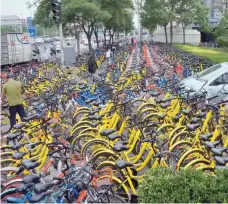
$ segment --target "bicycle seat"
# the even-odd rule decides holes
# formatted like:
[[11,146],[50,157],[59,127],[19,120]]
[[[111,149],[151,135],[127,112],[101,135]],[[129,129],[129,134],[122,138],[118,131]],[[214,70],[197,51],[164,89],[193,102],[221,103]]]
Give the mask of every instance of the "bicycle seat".
[[101,136],[107,136],[117,131],[114,129],[104,129],[106,130],[102,130],[100,133]]
[[101,120],[102,118],[102,116],[100,115],[92,115],[87,117],[89,118],[87,119],[92,120]]
[[26,144],[14,144],[16,145],[12,145],[10,148],[13,150],[18,150],[23,146]]
[[97,108],[88,112],[90,113],[88,114],[93,115],[99,112],[101,108]]
[[33,203],[38,203],[40,201],[44,198],[46,197],[44,196],[46,196],[53,193],[53,191],[51,190],[47,190],[49,191],[39,194],[34,194],[31,198],[30,202]]
[[118,160],[115,162],[115,166],[120,169],[123,169],[127,167],[132,167],[133,165],[133,164],[124,160]]
[[160,104],[160,107],[164,108],[168,108],[171,104],[169,103],[167,104]]
[[174,98],[171,97],[166,99],[161,99],[162,102],[168,102],[172,100]]
[[17,152],[13,154],[12,157],[13,159],[18,160],[22,159],[27,153],[28,155],[28,152],[23,152],[19,153],[21,152]]
[[95,128],[96,127],[100,124],[102,124],[102,122],[100,121],[96,121],[98,122],[93,123],[91,126]]
[[205,117],[207,113],[206,112],[202,112],[197,116],[200,118],[204,118]]
[[117,152],[121,152],[122,151],[130,149],[129,148],[129,147],[120,143],[119,144],[115,144],[113,147],[113,150]]
[[114,133],[112,134],[111,134],[107,136],[109,140],[114,140],[118,138],[121,138],[121,135]]
[[188,109],[190,110],[181,110],[182,113],[186,115],[189,115],[191,113],[192,109]]
[[20,129],[25,126],[26,123],[22,122],[20,123],[19,123],[13,126],[14,129]]
[[179,119],[180,119],[182,115],[180,114],[181,115],[174,116],[173,119],[176,123]]
[[197,129],[199,126],[200,128],[200,124],[196,123],[198,124],[187,124],[186,126],[189,130],[193,131]]
[[153,92],[152,91],[151,96],[156,97],[162,94],[161,92]]
[[228,148],[222,147],[224,148],[212,148],[211,151],[215,154],[219,156],[222,156],[223,152],[228,151]]
[[97,106],[101,105],[102,103],[102,101],[96,101],[92,103],[92,105]]
[[30,170],[30,169],[34,169],[40,165],[42,163],[38,162],[35,162],[25,159],[23,160],[22,161],[22,165],[23,165],[25,169]]
[[197,123],[202,119],[200,118],[193,118],[192,120],[191,118],[191,123],[196,124]]
[[165,118],[167,114],[159,114],[156,116],[160,119],[164,119]]
[[155,99],[154,101],[159,104],[162,103],[164,103],[159,99]]
[[219,143],[220,145],[220,141],[208,142],[207,140],[204,144],[209,148],[212,149],[210,148],[215,148]]
[[27,175],[22,179],[22,183],[26,184],[31,183],[36,183],[40,181],[41,176],[39,175]]
[[85,103],[90,103],[98,99],[94,98],[91,98],[86,100],[85,99]]
[[204,140],[206,141],[210,139],[213,135],[213,133],[210,133],[206,134],[199,134],[199,137]]
[[23,121],[28,122],[31,120],[35,119],[37,116],[38,115],[34,114],[23,118]]
[[128,141],[119,141],[114,143],[116,144],[114,145],[127,145],[128,143]]
[[40,194],[46,191],[51,188],[51,187],[55,184],[51,183],[46,184],[41,183],[35,184],[34,190],[36,192],[34,193]]
[[221,165],[226,165],[226,164],[228,161],[228,157],[223,157],[215,156],[214,158],[216,162],[220,164]]
[[18,133],[14,133],[7,135],[6,136],[7,140],[14,140],[23,133],[19,132],[16,132]]
[[30,191],[30,189],[35,185],[32,183],[28,183],[24,185],[22,185],[16,188],[16,192],[20,192],[25,194],[26,193],[29,191]]

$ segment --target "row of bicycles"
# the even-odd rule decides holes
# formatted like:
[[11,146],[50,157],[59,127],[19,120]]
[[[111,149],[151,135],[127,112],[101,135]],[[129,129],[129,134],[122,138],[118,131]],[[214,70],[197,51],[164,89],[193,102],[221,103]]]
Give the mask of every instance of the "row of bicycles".
[[[117,53],[115,63],[100,74],[95,76],[87,75],[84,66],[61,69],[56,64],[49,64],[40,67],[32,74],[27,76],[25,104],[27,117],[17,123],[8,134],[3,133],[1,137],[1,203],[115,203],[138,202],[137,189],[145,174],[149,169],[163,166],[178,171],[184,168],[196,168],[214,174],[216,168],[227,168],[228,160],[226,156],[228,149],[228,139],[227,100],[213,105],[208,102],[214,98],[206,98],[202,88],[198,93],[183,88],[179,82],[178,77],[174,80],[163,74],[166,70],[155,71],[146,67],[145,48],[141,45],[130,51],[124,50]],[[156,86],[156,81],[165,78],[167,81],[161,86]],[[220,92],[225,93],[223,87]]]

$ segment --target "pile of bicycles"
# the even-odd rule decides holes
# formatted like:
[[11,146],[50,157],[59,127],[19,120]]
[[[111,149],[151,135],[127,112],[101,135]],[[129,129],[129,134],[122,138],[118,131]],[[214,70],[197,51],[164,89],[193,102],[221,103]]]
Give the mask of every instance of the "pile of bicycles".
[[[196,93],[191,90],[186,90],[181,87],[178,76],[176,81],[166,73],[170,66],[163,62],[159,63],[162,68],[154,70],[148,67],[146,50],[148,45],[143,44],[130,51],[124,50],[118,52],[114,64],[98,75],[92,76],[88,74],[84,65],[61,70],[58,65],[53,63],[40,66],[33,74],[28,74],[27,79],[25,105],[28,115],[11,129],[1,134],[1,202],[17,203],[116,203],[137,202],[137,187],[144,177],[145,173],[151,168],[162,166],[178,171],[184,168],[195,168],[214,174],[214,170],[218,168],[227,168],[228,164],[227,154],[228,150],[228,113],[226,107],[228,100],[215,104],[208,103],[214,98],[206,98],[203,88]],[[159,51],[150,59],[159,61]],[[160,84],[156,82],[166,79],[165,83]],[[223,87],[220,91],[228,96]],[[3,116],[7,117],[7,110]],[[100,57],[101,64],[104,58]],[[174,71],[172,76],[177,75]]]

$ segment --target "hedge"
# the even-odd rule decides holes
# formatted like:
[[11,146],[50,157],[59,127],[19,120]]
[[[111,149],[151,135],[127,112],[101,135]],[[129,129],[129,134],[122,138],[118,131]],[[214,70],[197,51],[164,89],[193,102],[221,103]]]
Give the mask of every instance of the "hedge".
[[220,170],[216,172],[216,176],[205,172],[193,169],[189,169],[176,172],[168,168],[159,168],[152,169],[147,172],[142,183],[140,184],[138,189],[139,199],[141,203],[228,203],[228,170]]

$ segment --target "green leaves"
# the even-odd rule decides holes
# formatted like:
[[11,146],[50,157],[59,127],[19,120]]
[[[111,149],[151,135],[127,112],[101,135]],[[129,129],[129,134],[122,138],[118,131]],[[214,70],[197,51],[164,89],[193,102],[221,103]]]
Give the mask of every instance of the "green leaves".
[[217,176],[216,177],[210,174],[207,174],[201,171],[193,169],[189,169],[177,172],[172,171],[170,168],[158,168],[152,169],[145,175],[144,180],[139,187],[138,190],[140,202],[145,203],[209,203],[216,203],[220,202],[227,203],[228,199],[227,195],[228,191],[228,171],[221,171],[216,172]]

